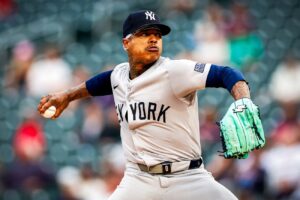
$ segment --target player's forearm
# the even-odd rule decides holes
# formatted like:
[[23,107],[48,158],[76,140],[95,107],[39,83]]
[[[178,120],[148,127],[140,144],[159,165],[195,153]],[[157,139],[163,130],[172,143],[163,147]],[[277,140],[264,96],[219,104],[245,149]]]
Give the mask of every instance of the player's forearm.
[[235,100],[237,100],[243,98],[250,98],[250,91],[248,86],[246,82],[244,81],[237,81],[239,82],[235,83],[231,91],[231,94]]
[[70,102],[74,100],[83,98],[91,96],[88,91],[86,87],[86,83],[84,82],[79,85],[67,90],[66,92],[65,90],[65,94],[67,95],[68,98],[69,103]]
[[56,107],[56,111],[55,113],[51,118],[53,119],[58,118],[61,114],[68,106],[71,101],[82,98],[90,96],[90,95],[86,87],[86,83],[85,82],[68,90],[56,93],[45,95],[47,96],[42,97],[39,104],[37,109],[40,114],[43,114],[46,110],[52,106]]

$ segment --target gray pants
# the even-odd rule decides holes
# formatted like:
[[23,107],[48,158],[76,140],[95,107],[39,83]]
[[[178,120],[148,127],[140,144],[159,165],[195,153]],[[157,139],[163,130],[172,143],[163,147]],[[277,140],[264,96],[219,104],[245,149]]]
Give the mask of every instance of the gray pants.
[[214,179],[211,174],[202,167],[198,169],[187,170],[167,175],[152,175],[146,172],[141,172],[136,164],[128,163],[126,169],[125,174],[121,182],[109,199],[110,200],[222,200],[236,200],[237,198],[227,189],[216,181]]

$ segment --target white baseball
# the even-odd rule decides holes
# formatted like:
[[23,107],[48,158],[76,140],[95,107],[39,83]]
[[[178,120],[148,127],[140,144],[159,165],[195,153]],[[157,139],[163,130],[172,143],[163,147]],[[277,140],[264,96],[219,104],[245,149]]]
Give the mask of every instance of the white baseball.
[[54,115],[56,111],[56,107],[54,106],[52,106],[48,108],[42,115],[42,116],[46,118],[50,118]]

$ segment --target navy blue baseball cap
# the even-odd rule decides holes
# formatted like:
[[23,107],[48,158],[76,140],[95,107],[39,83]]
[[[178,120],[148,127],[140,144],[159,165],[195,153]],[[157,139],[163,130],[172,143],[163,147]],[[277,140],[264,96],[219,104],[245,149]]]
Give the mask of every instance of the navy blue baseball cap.
[[123,38],[124,38],[128,35],[133,33],[139,30],[150,28],[156,28],[160,30],[162,34],[162,35],[166,35],[171,31],[170,27],[161,23],[159,18],[153,11],[147,10],[141,10],[143,11],[139,11],[129,14],[129,15],[126,19],[123,24]]

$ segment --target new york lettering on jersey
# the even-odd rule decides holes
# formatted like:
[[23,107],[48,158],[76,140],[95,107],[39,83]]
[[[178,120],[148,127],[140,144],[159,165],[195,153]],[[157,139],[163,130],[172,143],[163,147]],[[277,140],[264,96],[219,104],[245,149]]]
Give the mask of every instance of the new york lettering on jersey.
[[159,104],[152,102],[133,102],[135,103],[131,103],[127,106],[124,104],[117,104],[116,107],[117,114],[120,122],[126,121],[128,124],[128,113],[130,114],[131,118],[133,121],[142,120],[152,120],[165,123],[167,122],[167,112],[169,109],[171,107],[163,104]]

